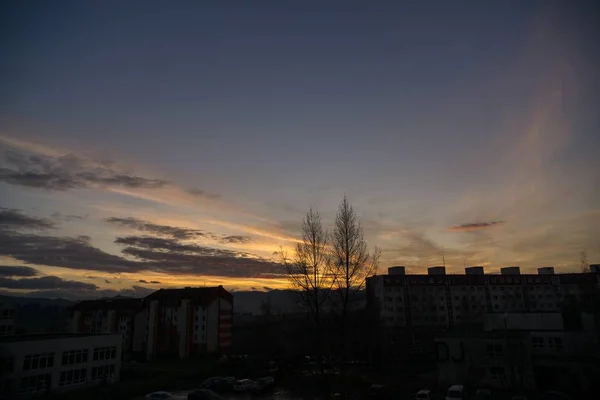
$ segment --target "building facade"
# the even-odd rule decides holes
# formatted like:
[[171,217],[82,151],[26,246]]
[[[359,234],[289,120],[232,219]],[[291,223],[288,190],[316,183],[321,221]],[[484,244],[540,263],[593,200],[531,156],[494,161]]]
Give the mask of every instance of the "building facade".
[[68,331],[79,333],[109,333],[120,334],[122,338],[122,348],[124,354],[129,354],[134,351],[133,344],[136,335],[144,336],[143,326],[142,328],[138,322],[136,331],[136,317],[140,318],[140,313],[143,309],[143,303],[142,299],[136,299],[126,298],[120,299],[108,299],[85,301],[80,302],[70,308],[71,316]]
[[483,267],[475,267],[480,273],[473,274],[468,267],[464,275],[446,275],[442,267],[431,267],[428,275],[404,275],[399,267],[391,267],[390,274],[374,276],[367,279],[367,297],[369,302],[376,303],[382,325],[400,327],[429,327],[436,326],[450,328],[462,324],[483,323],[484,313],[532,313],[556,312],[560,310],[562,305],[570,301],[583,301],[600,288],[600,273],[555,274],[548,267],[540,268],[539,274],[520,274],[518,267],[508,267],[502,270],[502,274],[483,274]]
[[231,346],[233,305],[233,296],[221,286],[213,287],[174,289],[161,289],[142,299],[107,299],[81,302],[71,308],[70,331],[82,333],[87,332],[117,333],[121,335],[123,342],[123,354],[128,357],[151,359],[158,357],[169,357],[186,358],[193,355],[227,352]]
[[375,318],[377,344],[373,350],[374,361],[386,364],[395,364],[411,355],[426,354],[433,355],[435,350],[434,339],[441,333],[455,330],[466,331],[483,330],[485,314],[525,313],[559,313],[566,304],[585,303],[600,291],[600,273],[553,274],[553,269],[547,267],[540,269],[538,274],[521,274],[518,267],[503,268],[500,274],[484,274],[484,267],[467,267],[464,274],[446,274],[444,266],[431,268],[428,274],[406,275],[404,267],[391,267],[388,274],[369,277],[366,284],[368,308]]
[[121,361],[121,334],[83,334],[65,333],[63,334],[30,334],[6,336],[0,338],[0,396],[13,399],[30,397],[51,392],[63,392],[106,383],[112,383],[119,380]]
[[146,337],[145,346],[147,359],[159,357],[171,357],[186,358],[193,355],[228,352],[231,345],[231,341],[233,306],[233,296],[221,286],[205,288],[162,289],[144,298],[144,311],[146,319]]

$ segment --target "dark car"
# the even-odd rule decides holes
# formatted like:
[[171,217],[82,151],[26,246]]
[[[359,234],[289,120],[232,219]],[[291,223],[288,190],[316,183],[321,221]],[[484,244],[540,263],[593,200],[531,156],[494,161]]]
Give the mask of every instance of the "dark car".
[[275,382],[273,377],[265,377],[257,380],[255,384],[251,386],[249,390],[253,393],[257,394],[264,393],[268,391],[273,389],[274,385]]

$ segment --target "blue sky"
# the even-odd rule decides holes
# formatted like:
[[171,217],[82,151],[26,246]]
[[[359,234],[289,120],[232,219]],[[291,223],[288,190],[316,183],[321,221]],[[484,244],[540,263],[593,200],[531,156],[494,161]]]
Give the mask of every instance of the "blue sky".
[[[32,267],[36,270],[5,278],[5,291],[47,290],[23,279],[60,278],[62,287],[85,291],[87,295],[157,287],[139,280],[171,285],[224,282],[230,288],[284,287],[285,281],[273,271],[273,251],[293,245],[302,216],[311,205],[330,222],[342,197],[347,195],[362,219],[369,245],[382,247],[382,267],[406,264],[413,273],[440,262],[443,253],[450,271],[461,271],[463,264],[486,265],[491,272],[505,265],[521,265],[525,271],[549,264],[566,271],[578,271],[580,251],[586,251],[591,262],[600,260],[599,79],[593,3],[557,1],[452,2],[272,1],[249,2],[65,1],[56,3],[3,2],[1,44],[5,58],[0,75],[0,192],[5,221],[2,234],[39,249],[52,238],[64,240],[86,237],[75,245],[80,253],[95,249],[94,257],[116,257],[109,268],[98,258],[75,260],[66,251],[53,261],[31,255],[22,248],[2,247],[0,265]],[[170,260],[177,268],[157,267],[156,252],[179,252],[199,258]],[[162,230],[158,227],[183,227],[196,233]],[[141,238],[163,238],[162,244],[134,241]]]

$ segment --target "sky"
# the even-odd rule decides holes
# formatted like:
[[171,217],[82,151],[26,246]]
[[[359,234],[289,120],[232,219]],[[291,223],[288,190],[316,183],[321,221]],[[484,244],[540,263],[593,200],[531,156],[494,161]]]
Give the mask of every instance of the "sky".
[[405,265],[410,273],[423,273],[428,266],[445,264],[449,273],[460,273],[466,265],[483,265],[491,273],[503,266],[520,265],[523,272],[534,272],[538,266],[554,266],[559,272],[580,272],[582,250],[590,263],[600,263],[600,61],[598,7],[593,1],[461,1],[254,1],[118,1],[2,2],[0,14],[0,207],[0,293],[50,297],[87,298],[115,295],[141,296],[162,287],[223,285],[230,290],[267,290],[287,287],[276,252],[294,247],[304,214],[312,206],[330,228],[340,201],[346,195],[360,218],[369,247],[381,247],[380,272],[393,265]]

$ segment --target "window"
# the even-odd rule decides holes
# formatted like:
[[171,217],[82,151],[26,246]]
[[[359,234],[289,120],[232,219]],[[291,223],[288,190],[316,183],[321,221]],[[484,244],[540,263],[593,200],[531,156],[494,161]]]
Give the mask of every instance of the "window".
[[503,346],[500,344],[487,344],[487,353],[488,357],[497,358],[503,356]]
[[21,381],[20,394],[41,392],[47,391],[50,388],[51,380],[51,374],[42,374],[35,376],[22,377]]
[[113,347],[102,347],[96,348],[94,349],[93,360],[95,361],[99,360],[112,359],[116,358],[116,346],[111,346]]
[[42,353],[40,354],[34,354],[26,355],[24,359],[23,366],[23,370],[25,371],[38,369],[42,369],[48,367],[52,367],[53,365],[54,353]]
[[549,338],[548,337],[548,341],[549,347],[553,347],[557,349],[562,349],[563,347],[563,343],[561,338],[557,337]]
[[91,375],[91,379],[92,381],[104,379],[114,375],[115,371],[115,364],[110,364],[105,365],[101,365],[97,367],[93,367],[92,370]]
[[62,354],[62,365],[71,365],[85,363],[88,361],[88,349],[83,349],[81,350],[76,350],[64,351]]
[[505,374],[504,368],[502,367],[492,367],[489,369],[490,375],[490,377],[493,379],[500,379],[504,378]]
[[532,337],[532,346],[535,348],[543,348],[544,346],[544,338],[542,337]]
[[86,375],[87,371],[84,367],[80,369],[65,371],[61,371],[60,376],[59,386],[65,386],[83,383],[86,381]]

